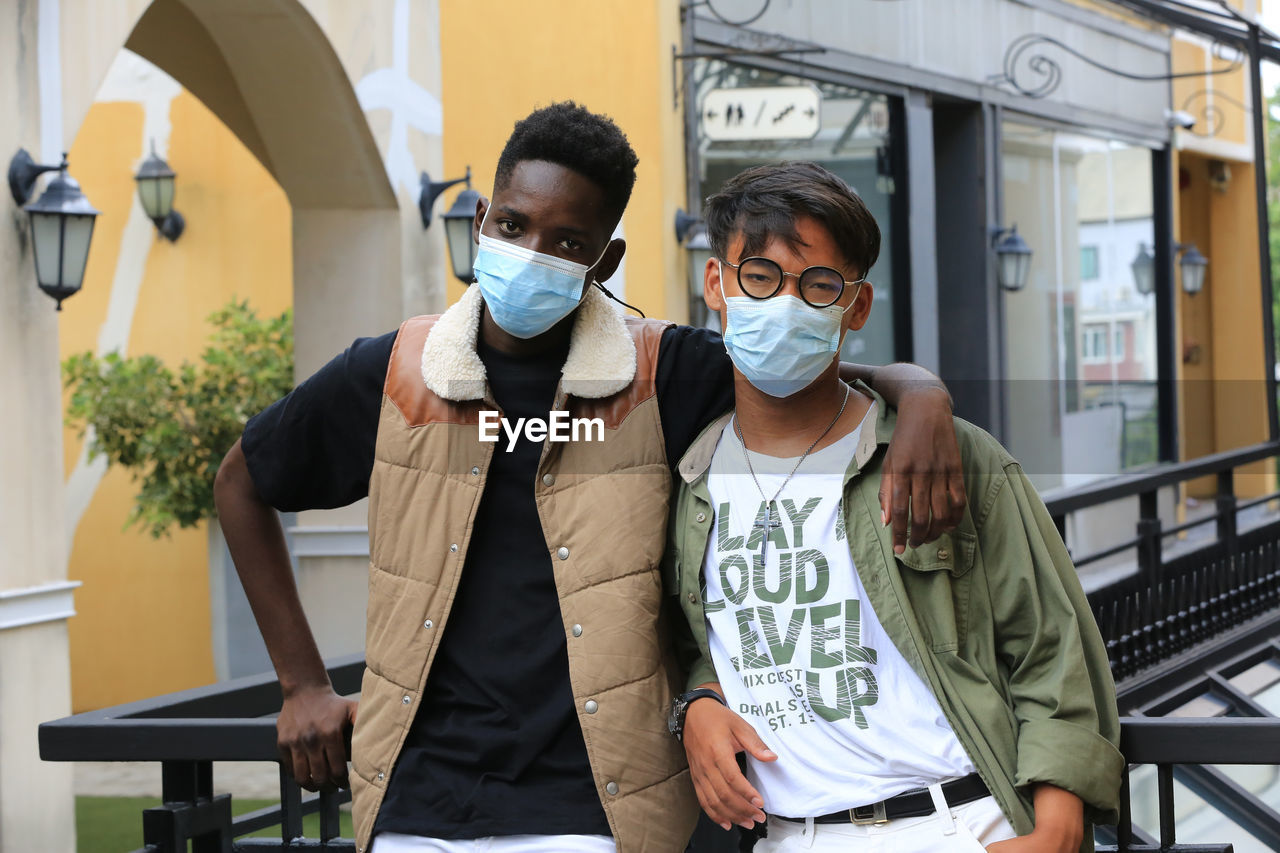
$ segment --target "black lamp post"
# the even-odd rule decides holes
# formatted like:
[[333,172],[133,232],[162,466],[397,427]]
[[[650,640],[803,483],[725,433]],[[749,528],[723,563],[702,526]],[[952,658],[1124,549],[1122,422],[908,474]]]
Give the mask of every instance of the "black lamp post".
[[1138,254],[1131,263],[1131,267],[1136,290],[1139,294],[1148,295],[1154,291],[1155,285],[1155,258],[1145,243],[1140,243]]
[[465,285],[474,281],[473,264],[476,252],[476,244],[472,234],[472,224],[480,194],[471,188],[471,170],[468,164],[464,177],[440,182],[431,181],[427,173],[421,173],[419,205],[424,230],[430,227],[432,209],[437,198],[449,187],[465,182],[466,188],[458,195],[450,209],[441,216],[445,223],[446,243],[454,276]]
[[61,302],[81,289],[96,217],[100,214],[82,193],[78,183],[66,173],[68,163],[65,151],[59,166],[36,165],[25,150],[20,150],[11,161],[9,172],[10,190],[17,203],[23,204],[33,192],[36,178],[44,172],[57,171],[58,175],[50,180],[40,198],[24,207],[28,213],[38,286],[57,302],[57,310],[61,311]]
[[185,229],[185,220],[179,212],[173,209],[176,175],[165,161],[157,155],[153,140],[151,154],[141,165],[135,177],[140,201],[148,217],[152,220],[160,234],[171,242],[175,242]]
[[1002,288],[1011,292],[1021,291],[1027,285],[1032,250],[1018,233],[1015,225],[1012,229],[991,228],[991,238],[997,259],[997,281]]

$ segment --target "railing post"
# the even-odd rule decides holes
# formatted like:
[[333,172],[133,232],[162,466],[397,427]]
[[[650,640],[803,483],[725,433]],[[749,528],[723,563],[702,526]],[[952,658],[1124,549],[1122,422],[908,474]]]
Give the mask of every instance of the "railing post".
[[282,815],[281,825],[281,839],[285,842],[289,842],[303,835],[301,799],[302,795],[300,787],[292,777],[283,764],[280,764],[280,795]]
[[1234,469],[1227,469],[1217,474],[1217,492],[1215,501],[1217,537],[1230,561],[1235,563],[1239,555],[1239,543],[1236,506],[1237,500],[1234,491]]
[[1140,574],[1147,585],[1154,585],[1160,579],[1162,572],[1162,528],[1158,508],[1158,490],[1152,490],[1139,494],[1140,517],[1137,524],[1139,541],[1138,546],[1138,562]]
[[162,765],[162,806],[143,811],[143,826],[144,842],[159,853],[187,853],[189,840],[191,853],[232,853],[230,795],[213,796],[212,761],[164,761]]
[[1169,764],[1157,764],[1157,778],[1160,844],[1162,850],[1167,850],[1176,844],[1176,819],[1174,807],[1174,787],[1173,766]]

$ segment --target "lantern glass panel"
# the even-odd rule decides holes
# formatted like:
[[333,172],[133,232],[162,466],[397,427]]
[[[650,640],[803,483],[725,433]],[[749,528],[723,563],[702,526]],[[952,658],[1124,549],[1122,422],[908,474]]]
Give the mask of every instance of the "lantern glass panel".
[[444,221],[450,259],[455,277],[466,284],[473,280],[473,265],[476,249],[476,245],[472,235],[472,218],[445,217]]
[[60,283],[62,287],[77,288],[81,285],[86,267],[95,217],[86,215],[67,215],[63,243],[62,278]]
[[33,248],[38,283],[43,286],[59,286],[61,277],[62,231],[62,218],[59,214],[31,212],[30,218]]
[[1184,263],[1182,266],[1182,282],[1184,290],[1189,294],[1194,294],[1199,293],[1202,289],[1204,284],[1206,269],[1205,265],[1197,263]]
[[1030,256],[1022,253],[1009,252],[999,255],[1000,272],[999,273],[1001,286],[1009,290],[1020,290],[1026,283],[1026,276],[1029,269]]
[[173,176],[163,177],[143,178],[138,181],[139,198],[148,217],[152,219],[163,219],[171,212],[173,204],[175,180]]
[[1155,275],[1154,264],[1154,257],[1144,256],[1133,262],[1131,266],[1136,291],[1141,294],[1146,295],[1154,292],[1154,279]]

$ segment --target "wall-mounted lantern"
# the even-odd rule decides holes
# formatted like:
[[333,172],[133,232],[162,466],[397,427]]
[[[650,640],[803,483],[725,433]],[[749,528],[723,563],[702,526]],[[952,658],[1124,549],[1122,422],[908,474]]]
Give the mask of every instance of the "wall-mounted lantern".
[[696,325],[705,325],[710,316],[703,299],[704,272],[708,261],[714,256],[705,225],[702,219],[678,209],[675,215],[675,234],[677,241],[688,253],[688,279],[690,295],[690,322]]
[[1144,296],[1153,293],[1155,285],[1155,258],[1146,243],[1140,243],[1138,253],[1134,260],[1130,264],[1136,291]]
[[1181,274],[1183,291],[1193,297],[1203,289],[1209,259],[1202,255],[1194,244],[1179,244],[1175,247],[1181,255],[1179,263]]
[[997,260],[997,280],[1000,286],[1007,291],[1014,292],[1022,290],[1028,281],[1032,250],[1018,233],[1016,225],[1009,229],[994,227],[990,230],[990,238]]
[[[82,285],[95,220],[99,213],[82,193],[78,184],[67,172],[68,163],[65,151],[59,166],[37,165],[23,148],[11,160],[8,176],[11,193],[17,204],[22,205],[28,214],[38,287],[57,301],[57,310],[61,311],[61,301],[78,292]],[[24,204],[32,195],[38,175],[51,171],[59,172],[48,183],[39,199],[29,204]]]
[[176,175],[165,161],[157,155],[153,139],[150,155],[141,165],[135,177],[139,199],[147,216],[151,219],[160,234],[171,242],[176,241],[184,231],[186,219],[173,207]]
[[467,285],[474,281],[473,265],[477,247],[472,231],[472,227],[480,194],[471,188],[471,170],[468,164],[465,177],[434,183],[424,171],[421,176],[419,206],[424,229],[429,228],[432,209],[437,198],[449,187],[465,182],[466,188],[459,193],[450,209],[440,216],[444,223],[447,248],[453,273],[458,280]]

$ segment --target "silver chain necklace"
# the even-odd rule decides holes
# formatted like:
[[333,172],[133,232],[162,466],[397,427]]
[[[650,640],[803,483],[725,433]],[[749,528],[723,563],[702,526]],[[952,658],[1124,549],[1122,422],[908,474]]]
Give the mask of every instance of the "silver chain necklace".
[[771,498],[767,498],[754,472],[741,430],[739,419],[735,413],[734,420],[735,434],[739,440],[749,472],[756,487],[765,502],[758,517],[751,527],[753,531],[760,530],[762,534],[761,547],[759,559],[763,565],[768,541],[772,531],[781,527],[776,500],[805,459],[836,424],[845,411],[851,390],[847,384],[844,397],[836,415],[827,427],[811,444],[800,457],[795,465]]

